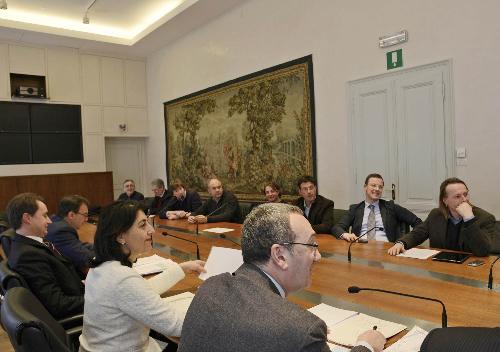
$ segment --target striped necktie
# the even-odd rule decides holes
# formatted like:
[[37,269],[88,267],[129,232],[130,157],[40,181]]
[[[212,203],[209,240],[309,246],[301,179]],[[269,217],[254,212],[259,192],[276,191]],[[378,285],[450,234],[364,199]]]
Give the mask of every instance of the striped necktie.
[[370,206],[369,204],[370,211],[368,217],[367,227],[369,231],[367,235],[367,239],[369,240],[373,240],[375,239],[376,229],[374,228],[376,225],[375,214],[374,210],[374,206],[372,203]]

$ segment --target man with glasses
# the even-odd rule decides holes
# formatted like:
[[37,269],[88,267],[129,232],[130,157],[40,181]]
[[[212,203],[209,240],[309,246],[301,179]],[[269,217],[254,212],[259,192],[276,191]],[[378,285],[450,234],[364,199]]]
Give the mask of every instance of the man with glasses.
[[[348,212],[344,216],[332,229],[332,233],[338,238],[350,242],[355,241],[362,234],[369,232],[362,239],[389,242],[394,242],[401,236],[400,231],[400,223],[404,223],[414,227],[423,221],[410,211],[396,204],[392,201],[386,201],[381,198],[383,194],[384,185],[384,181],[381,175],[376,173],[372,173],[367,176],[364,184],[365,200],[360,203],[350,205]],[[349,232],[349,228],[352,228],[352,232]]]
[[77,195],[70,195],[62,198],[60,202],[57,214],[51,218],[52,223],[48,227],[48,232],[46,239],[53,243],[57,250],[71,261],[75,267],[79,269],[83,274],[87,273],[90,261],[95,255],[92,244],[81,242],[76,231],[88,220],[88,211],[89,202],[85,197]]
[[[243,225],[241,244],[244,264],[232,274],[226,273],[209,278],[199,289],[190,306],[184,322],[178,352],[241,351],[331,351],[326,343],[327,331],[326,324],[321,319],[287,300],[286,296],[310,285],[312,265],[321,259],[313,229],[298,207],[277,203],[267,203],[256,207],[247,217]],[[354,347],[352,351],[381,351],[386,339],[377,331],[371,330],[362,334],[362,345]]]

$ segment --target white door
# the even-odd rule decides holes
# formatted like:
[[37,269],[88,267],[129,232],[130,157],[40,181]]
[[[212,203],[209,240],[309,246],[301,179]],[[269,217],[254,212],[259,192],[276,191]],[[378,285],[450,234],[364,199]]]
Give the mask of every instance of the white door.
[[355,183],[353,191],[354,199],[358,199],[364,182],[364,177],[371,172],[381,173],[385,181],[385,191],[384,198],[389,199],[394,198],[396,202],[420,215],[426,216],[430,210],[438,205],[438,192],[440,183],[446,178],[454,174],[453,159],[453,120],[451,114],[450,63],[447,61],[350,82],[351,119],[355,176]]
[[146,195],[147,193],[145,178],[144,140],[140,138],[106,138],[106,169],[113,172],[113,185],[115,200],[123,191],[122,184],[125,179],[134,179],[136,186],[136,190]]

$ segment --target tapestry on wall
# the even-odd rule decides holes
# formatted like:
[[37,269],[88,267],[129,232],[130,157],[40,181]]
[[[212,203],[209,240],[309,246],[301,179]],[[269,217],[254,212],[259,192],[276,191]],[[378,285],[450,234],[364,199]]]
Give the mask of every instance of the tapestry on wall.
[[225,188],[235,193],[240,200],[263,200],[262,190],[265,182],[274,181],[281,185],[284,198],[296,194],[296,181],[301,175],[316,175],[315,153],[313,72],[312,57],[311,55],[276,66],[164,103],[166,146],[166,165],[169,185],[173,180],[180,179],[190,188],[206,193],[206,179],[216,176],[221,180]]

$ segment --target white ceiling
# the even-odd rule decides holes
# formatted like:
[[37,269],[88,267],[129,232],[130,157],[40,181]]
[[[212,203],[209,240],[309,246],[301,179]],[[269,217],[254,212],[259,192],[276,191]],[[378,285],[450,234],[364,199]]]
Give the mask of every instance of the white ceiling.
[[0,40],[73,47],[88,51],[143,57],[201,26],[246,0],[96,0],[88,12],[89,24],[83,24],[83,18],[86,10],[94,0],[7,0],[8,10],[0,10]]

